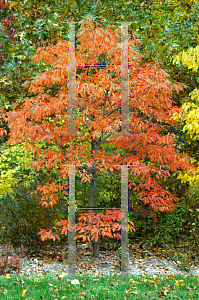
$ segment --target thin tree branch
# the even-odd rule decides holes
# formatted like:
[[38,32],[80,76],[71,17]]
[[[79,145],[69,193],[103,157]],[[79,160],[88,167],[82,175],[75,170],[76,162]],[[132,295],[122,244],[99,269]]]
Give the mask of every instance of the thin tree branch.
[[109,90],[105,89],[105,98],[103,112],[103,116],[105,116],[105,115],[106,101],[108,97],[108,91]]

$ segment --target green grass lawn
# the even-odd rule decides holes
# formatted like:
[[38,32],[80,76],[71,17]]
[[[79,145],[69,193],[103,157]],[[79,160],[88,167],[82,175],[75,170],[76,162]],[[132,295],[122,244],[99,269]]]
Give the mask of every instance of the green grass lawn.
[[0,299],[18,300],[20,299],[33,300],[44,299],[42,300],[63,299],[69,299],[73,300],[80,299],[97,299],[101,300],[105,299],[109,300],[116,299],[182,299],[186,300],[190,299],[199,300],[199,276],[188,275],[184,276],[179,275],[173,276],[167,276],[159,275],[147,276],[143,275],[139,276],[134,276],[130,275],[126,278],[117,275],[111,276],[104,276],[84,275],[69,277],[64,273],[57,275],[50,273],[45,275],[23,276],[12,275],[0,276]]

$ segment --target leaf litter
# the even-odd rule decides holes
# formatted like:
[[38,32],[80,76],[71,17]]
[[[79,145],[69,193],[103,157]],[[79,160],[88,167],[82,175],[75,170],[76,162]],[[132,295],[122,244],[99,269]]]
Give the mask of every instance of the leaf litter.
[[[145,245],[142,242],[134,245],[129,245],[129,274],[138,275],[144,275],[142,274],[151,275],[159,274],[166,275],[187,275],[191,274],[195,275],[199,275],[199,264],[189,263],[186,256],[186,262],[179,258],[175,258],[176,253],[181,253],[179,250],[173,247],[168,247],[168,249],[164,249]],[[90,242],[86,244],[77,244],[76,269],[77,273],[82,274],[88,274],[93,273],[97,275],[108,275],[121,274],[120,263],[120,253],[118,249],[116,249],[116,245],[111,247],[109,245],[105,245],[100,251],[99,258],[92,257],[92,246]],[[12,272],[13,274],[22,275],[45,274],[48,272],[55,274],[68,274],[68,245],[56,246],[56,251],[54,248],[49,246],[48,250],[43,250],[38,254],[29,254],[23,260],[19,271]]]

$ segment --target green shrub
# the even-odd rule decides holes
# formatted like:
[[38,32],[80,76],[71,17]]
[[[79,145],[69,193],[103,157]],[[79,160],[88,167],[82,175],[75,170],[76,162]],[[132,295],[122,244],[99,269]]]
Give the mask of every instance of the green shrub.
[[25,151],[24,146],[25,148],[25,144],[23,141],[23,143],[16,145],[1,145],[0,152],[1,150],[0,161],[0,171],[1,175],[0,180],[0,199],[4,194],[8,194],[13,191],[11,187],[14,184],[18,182],[18,173],[27,183],[28,181],[31,183],[36,174],[35,170],[28,167],[28,163],[32,161],[33,159],[33,154],[29,151]]
[[9,241],[16,247],[22,245],[27,246],[29,250],[28,251],[36,250],[44,244],[40,238],[37,234],[41,228],[50,228],[54,226],[54,220],[57,216],[54,213],[51,207],[46,208],[39,205],[40,200],[34,195],[30,195],[31,192],[35,190],[37,183],[34,183],[31,188],[28,188],[19,182],[13,186],[12,185],[13,193],[8,194],[1,198],[0,207],[0,215],[1,217],[0,224],[3,229],[2,235],[5,239],[0,243]]
[[192,208],[190,208],[190,198],[186,197],[186,204],[181,199],[176,206],[176,210],[172,212],[158,212],[154,214],[158,220],[154,221],[152,212],[150,207],[146,204],[144,209],[141,203],[138,211],[135,210],[130,213],[130,220],[134,222],[135,226],[136,232],[129,233],[129,237],[134,239],[139,238],[145,239],[146,238],[149,240],[151,245],[162,247],[170,243],[172,244],[178,242],[182,237],[191,238],[193,239],[193,243],[198,240],[199,232],[199,216],[199,211],[196,205],[194,206],[192,202]]

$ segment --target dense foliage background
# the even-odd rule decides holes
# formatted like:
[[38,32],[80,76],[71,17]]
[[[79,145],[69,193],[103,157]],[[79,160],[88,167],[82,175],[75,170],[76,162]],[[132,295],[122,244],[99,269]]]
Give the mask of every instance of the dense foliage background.
[[[103,25],[112,24],[119,26],[122,21],[129,22],[129,33],[134,34],[140,43],[140,48],[144,63],[153,61],[161,66],[169,75],[169,82],[182,82],[184,90],[178,94],[174,90],[173,98],[179,106],[186,109],[185,115],[178,119],[178,124],[174,127],[164,123],[164,133],[171,132],[175,134],[176,140],[176,148],[190,155],[194,163],[198,166],[199,152],[199,135],[198,114],[199,94],[197,88],[199,83],[198,68],[194,66],[199,64],[199,52],[195,52],[195,65],[187,64],[181,59],[174,59],[179,53],[188,52],[192,48],[196,48],[199,42],[199,2],[194,0],[186,1],[177,0],[157,1],[145,1],[141,0],[131,1],[61,1],[45,0],[41,2],[36,0],[16,1],[9,1],[1,0],[0,5],[0,76],[0,106],[10,112],[16,103],[20,104],[25,97],[31,97],[24,85],[28,78],[33,78],[39,73],[44,72],[46,67],[42,62],[34,63],[33,59],[38,47],[53,44],[58,40],[68,40],[68,20],[76,21],[76,32],[82,23],[90,15],[98,16]],[[63,201],[50,209],[38,209],[39,205],[35,197],[30,197],[30,192],[34,190],[36,181],[43,182],[51,177],[58,181],[58,174],[56,169],[43,173],[32,169],[27,165],[31,160],[31,153],[26,153],[23,144],[15,146],[6,145],[7,138],[6,134],[1,140],[0,173],[0,198],[1,214],[0,225],[2,231],[1,240],[13,239],[19,231],[21,242],[30,244],[30,240],[36,240],[36,230],[61,218],[67,218],[67,199],[63,195]],[[129,189],[129,217],[135,224],[136,232],[129,234],[132,239],[146,239],[152,244],[157,245],[178,242],[182,239],[192,242],[190,247],[198,247],[199,199],[199,188],[198,179],[184,173],[174,175],[164,183],[173,192],[180,196],[181,200],[178,204],[175,213],[161,212],[156,213],[147,205],[143,202]],[[120,207],[120,177],[113,176],[107,172],[98,178],[98,199],[101,207]],[[77,206],[88,206],[88,185],[77,178],[76,188]],[[55,83],[47,92],[54,96],[58,88]],[[0,126],[6,129],[9,137],[9,124],[1,124]],[[54,147],[46,142],[39,147]],[[64,204],[66,209],[62,210]]]

